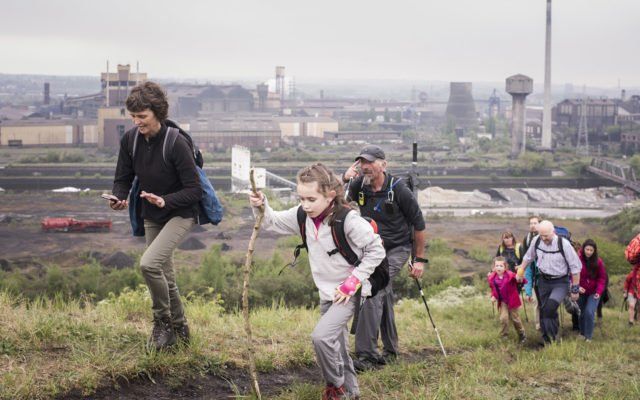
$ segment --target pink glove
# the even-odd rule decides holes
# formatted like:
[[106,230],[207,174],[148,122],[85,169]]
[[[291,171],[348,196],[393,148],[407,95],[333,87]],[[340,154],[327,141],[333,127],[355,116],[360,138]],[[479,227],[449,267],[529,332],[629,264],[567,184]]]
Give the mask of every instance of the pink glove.
[[334,302],[338,303],[343,302],[346,304],[349,299],[354,295],[361,286],[361,283],[359,279],[353,275],[350,275],[344,282],[337,287],[334,296]]

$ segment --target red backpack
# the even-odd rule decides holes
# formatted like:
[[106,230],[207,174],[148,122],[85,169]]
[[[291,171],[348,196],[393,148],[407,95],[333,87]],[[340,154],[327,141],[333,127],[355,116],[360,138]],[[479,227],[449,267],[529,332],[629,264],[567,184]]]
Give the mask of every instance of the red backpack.
[[635,265],[640,263],[640,233],[630,241],[625,250],[625,257],[631,265]]

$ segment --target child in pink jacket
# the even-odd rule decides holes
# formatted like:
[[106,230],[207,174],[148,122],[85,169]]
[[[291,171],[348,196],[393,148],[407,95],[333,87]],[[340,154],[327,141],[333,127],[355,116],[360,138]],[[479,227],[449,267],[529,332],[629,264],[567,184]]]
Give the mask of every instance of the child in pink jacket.
[[488,282],[492,292],[491,300],[494,304],[497,300],[497,305],[499,312],[501,325],[500,336],[508,336],[508,326],[509,320],[511,320],[518,334],[519,342],[524,344],[526,337],[524,327],[519,317],[518,310],[522,304],[520,299],[518,287],[515,273],[507,269],[507,260],[503,257],[499,256],[494,258],[493,263],[493,272],[488,275]]

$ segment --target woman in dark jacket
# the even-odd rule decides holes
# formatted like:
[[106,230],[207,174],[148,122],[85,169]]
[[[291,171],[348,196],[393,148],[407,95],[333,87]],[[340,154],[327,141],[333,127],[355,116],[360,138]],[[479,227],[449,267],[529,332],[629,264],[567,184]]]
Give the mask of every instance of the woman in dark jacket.
[[521,264],[524,253],[521,243],[517,242],[514,234],[510,231],[505,231],[502,235],[502,241],[496,252],[496,257],[501,256],[505,258],[507,262],[509,271],[515,272],[515,267]]
[[165,122],[168,116],[168,104],[166,96],[161,87],[155,83],[148,81],[133,88],[126,101],[126,105],[135,126],[122,137],[112,192],[119,200],[111,202],[111,208],[117,210],[127,209],[127,198],[135,176],[139,180],[142,202],[141,213],[144,220],[145,239],[147,247],[140,260],[140,266],[151,295],[154,325],[149,343],[159,350],[172,346],[179,340],[186,344],[189,340],[189,330],[178,290],[173,263],[173,251],[191,229],[198,214],[199,202],[203,194],[190,145],[178,132],[174,145],[167,153],[164,148],[169,129]]
[[605,289],[606,281],[606,273],[604,263],[598,255],[596,242],[591,239],[586,239],[583,244],[579,256],[582,263],[582,269],[580,273],[580,295],[578,302],[581,311],[579,319],[579,327],[580,335],[587,341],[591,341],[593,334],[595,319],[595,313],[601,297]]

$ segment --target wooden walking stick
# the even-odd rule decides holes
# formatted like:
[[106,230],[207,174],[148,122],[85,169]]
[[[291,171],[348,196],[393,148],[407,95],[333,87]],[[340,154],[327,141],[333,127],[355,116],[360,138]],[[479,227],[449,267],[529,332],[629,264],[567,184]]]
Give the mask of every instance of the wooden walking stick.
[[[252,332],[251,328],[248,296],[249,292],[249,287],[252,258],[257,237],[264,215],[264,205],[259,207],[259,212],[256,218],[247,251],[243,271],[244,280],[243,285],[242,304],[245,330],[247,339],[247,350],[249,361],[250,374],[254,393],[258,400],[261,400],[261,396],[257,377],[257,373],[255,359],[255,353],[252,338]],[[250,169],[250,180],[253,193],[257,195],[257,192],[254,175],[254,169]]]

